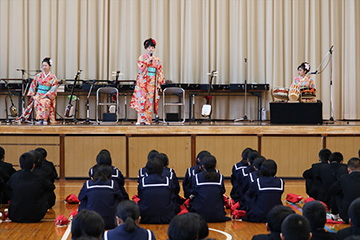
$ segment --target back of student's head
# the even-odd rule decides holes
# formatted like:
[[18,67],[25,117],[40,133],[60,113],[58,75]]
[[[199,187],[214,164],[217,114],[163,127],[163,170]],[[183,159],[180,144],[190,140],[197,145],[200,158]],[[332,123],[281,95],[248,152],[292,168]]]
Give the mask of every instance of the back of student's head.
[[329,159],[330,162],[337,162],[339,163],[343,161],[343,155],[339,152],[334,152],[330,154]]
[[296,212],[289,207],[282,205],[277,205],[270,210],[267,216],[267,221],[268,227],[270,232],[275,233],[281,233],[281,225],[285,218],[291,214],[293,214]]
[[117,215],[122,221],[126,226],[125,229],[127,232],[131,232],[137,229],[138,227],[136,223],[140,215],[140,211],[139,207],[134,201],[124,200],[118,205],[117,214]]
[[24,153],[20,156],[19,161],[21,169],[27,170],[31,170],[33,168],[35,161],[33,154],[29,153],[31,152],[28,152]]
[[185,213],[187,214],[183,214],[175,216],[171,221],[168,228],[168,234],[169,240],[191,240],[202,239],[208,236],[208,228],[206,222],[198,214],[194,213]]
[[324,205],[321,202],[317,201],[313,201],[306,203],[303,208],[303,216],[308,220],[310,224],[310,228],[313,230],[319,228],[323,229],[325,225],[326,221],[326,209]]
[[34,156],[35,166],[36,167],[41,167],[43,163],[44,159],[43,155],[39,152],[35,150],[32,150],[28,152]]
[[310,237],[310,226],[308,220],[304,217],[300,215],[296,214],[292,214],[288,216],[287,216],[283,222],[281,226],[281,233],[285,240],[308,240]]
[[104,164],[103,164],[94,170],[94,181],[98,181],[98,180],[102,181],[106,181],[107,179],[111,179],[112,175],[112,167],[108,165]]
[[96,212],[91,210],[83,209],[76,215],[72,221],[71,227],[72,239],[75,240],[79,239],[82,237],[93,237],[99,239],[102,235],[104,231],[105,226],[103,218]]
[[200,151],[197,156],[196,159],[196,163],[197,165],[201,165],[202,160],[207,156],[210,156],[211,154],[211,153],[205,150],[201,151]]
[[35,150],[42,154],[43,158],[45,159],[47,156],[47,151],[43,148],[36,148]]
[[164,153],[158,153],[156,157],[161,160],[165,168],[166,167],[169,165],[169,161],[168,156]]
[[254,150],[248,147],[243,150],[241,155],[243,160],[247,159],[248,158],[248,154],[252,151]]
[[107,165],[111,166],[112,165],[112,161],[110,153],[102,150],[103,151],[100,151],[96,158],[96,161],[98,166],[103,165]]
[[216,171],[216,164],[217,162],[215,157],[211,155],[206,157],[205,157],[202,162],[203,169],[204,171],[204,175],[205,179],[209,180],[210,181],[218,181],[220,176]]
[[5,153],[5,151],[3,147],[0,147],[0,160],[3,160]]
[[253,150],[248,154],[248,160],[251,166],[252,164],[253,166],[253,163],[255,159],[256,158],[260,156],[258,152],[259,151]]
[[355,157],[354,157],[350,159],[347,164],[348,168],[352,171],[360,171],[360,159]]
[[268,159],[264,161],[260,168],[261,175],[265,177],[272,177],[276,175],[277,171],[277,165],[275,161],[271,159]]
[[162,174],[164,167],[163,162],[159,159],[155,157],[148,160],[146,166],[146,172],[149,174]]
[[328,163],[330,155],[331,155],[331,151],[329,149],[323,148],[325,149],[320,150],[319,154],[319,158],[322,163]]
[[152,158],[156,157],[156,156],[159,152],[156,150],[151,150],[148,154],[147,160],[148,158],[148,160]]
[[356,198],[350,205],[348,211],[348,215],[351,222],[355,227],[360,227],[360,198]]
[[257,157],[256,157],[254,161],[253,165],[256,169],[260,169],[261,166],[266,159],[265,157],[261,156]]

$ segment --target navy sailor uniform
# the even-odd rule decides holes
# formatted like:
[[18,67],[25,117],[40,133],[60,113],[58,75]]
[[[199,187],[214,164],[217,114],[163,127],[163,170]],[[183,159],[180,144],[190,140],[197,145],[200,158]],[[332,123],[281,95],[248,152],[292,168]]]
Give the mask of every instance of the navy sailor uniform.
[[84,184],[80,192],[78,197],[81,203],[80,203],[78,211],[84,209],[93,210],[100,214],[103,218],[105,223],[105,229],[111,229],[117,227],[116,218],[116,213],[119,202],[124,198],[116,182],[112,180],[100,181],[99,179],[98,181],[88,180]]
[[234,165],[232,168],[231,183],[233,187],[230,193],[231,198],[236,202],[238,202],[240,199],[240,193],[239,195],[240,190],[239,181],[237,181],[237,176],[238,172],[247,167],[247,165],[245,165],[243,160],[235,164]]
[[223,175],[219,173],[219,178],[217,182],[212,182],[204,178],[204,172],[200,172],[193,177],[192,188],[192,193],[194,196],[190,201],[190,207],[189,211],[197,213],[203,217],[207,222],[223,222],[231,219],[226,217],[226,213],[224,209],[224,201],[223,194],[225,193],[225,189],[223,179]]
[[176,188],[174,184],[170,179],[159,174],[151,174],[144,177],[139,180],[138,191],[138,195],[140,199],[139,204],[140,211],[141,215],[141,223],[160,224],[168,224],[175,215],[179,211],[179,207],[176,203]]
[[125,224],[120,225],[114,229],[105,232],[102,239],[105,240],[132,240],[134,239],[139,240],[156,240],[156,239],[153,232],[147,229],[146,229],[139,227],[135,230],[131,232],[128,232],[125,230],[126,226]]
[[200,167],[199,165],[195,165],[195,166],[188,168],[186,172],[185,177],[182,184],[183,185],[184,197],[188,199],[191,194],[192,183],[192,179],[197,173],[201,172]]

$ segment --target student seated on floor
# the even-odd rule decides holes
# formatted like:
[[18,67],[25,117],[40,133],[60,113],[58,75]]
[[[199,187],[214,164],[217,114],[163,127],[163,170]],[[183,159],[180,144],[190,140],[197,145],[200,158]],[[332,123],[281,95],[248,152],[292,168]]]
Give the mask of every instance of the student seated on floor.
[[286,240],[294,240],[292,239],[301,240],[307,240],[311,239],[312,233],[311,235],[310,229],[310,225],[307,219],[304,217],[300,215],[296,214],[292,214],[287,217],[286,217],[281,226],[281,239]]
[[319,158],[319,162],[317,163],[312,164],[311,168],[304,171],[303,176],[305,178],[306,182],[306,193],[311,197],[315,199],[318,199],[318,195],[322,184],[321,182],[320,175],[320,170],[323,165],[329,163],[329,158],[331,154],[330,150],[325,148],[325,149],[320,150],[319,155],[318,153]]
[[139,240],[154,240],[156,239],[153,232],[149,230],[142,228],[138,226],[140,211],[139,206],[133,201],[125,200],[120,203],[117,210],[117,218],[118,226],[114,229],[108,231],[104,233],[103,240],[130,240],[134,239]]
[[140,199],[138,203],[139,205],[141,217],[141,223],[152,224],[168,224],[173,217],[180,211],[179,206],[176,202],[176,187],[172,181],[170,181],[169,177],[163,176],[162,174],[164,166],[161,160],[157,158],[152,158],[147,161],[146,167],[146,173],[143,177],[139,179],[138,192],[138,196]]
[[191,240],[204,239],[208,236],[209,232],[208,226],[205,220],[199,215],[195,213],[185,213],[187,214],[182,214],[174,217],[169,224],[168,233],[169,240]]
[[245,220],[252,222],[267,222],[267,215],[272,208],[277,205],[282,205],[281,198],[284,191],[284,182],[281,178],[275,177],[277,170],[277,164],[272,160],[269,159],[264,161],[260,168],[261,177],[257,178],[255,182],[251,183],[249,187],[248,193],[250,201],[249,205],[245,207],[246,211],[246,216]]
[[47,151],[43,148],[37,148],[35,150],[41,153],[43,157],[43,160],[42,169],[49,172],[49,174],[51,177],[52,182],[56,181],[55,180],[58,176],[56,169],[53,163],[52,162],[47,160]]
[[204,158],[211,155],[209,151],[204,150],[200,152],[199,152],[196,158],[196,165],[187,169],[183,183],[184,196],[186,199],[189,198],[189,197],[191,193],[192,183],[192,179],[197,173],[201,172],[201,163]]
[[[158,154],[160,153],[156,150],[151,150],[148,154],[147,158],[147,162],[150,159],[155,158],[157,154]],[[138,174],[139,182],[141,178],[147,175],[146,168],[146,166],[140,169],[139,170],[139,176]]]
[[326,232],[324,228],[327,220],[326,219],[326,209],[324,205],[319,201],[312,201],[307,203],[306,203],[303,208],[303,215],[309,222],[311,230],[312,236],[311,240],[328,240],[335,239],[335,235],[334,233]]
[[289,207],[281,205],[277,205],[271,209],[267,216],[267,221],[266,225],[267,229],[270,233],[271,234],[261,234],[253,236],[252,240],[279,240],[281,239],[280,235],[281,231],[281,225],[285,218],[291,214],[295,213],[296,212]]
[[[9,180],[12,174],[16,172],[16,170],[14,169],[12,164],[5,162],[5,152],[4,148],[0,147],[0,169],[1,177],[4,182],[5,185],[8,180]],[[9,199],[9,194],[6,190],[5,186],[3,186],[2,199],[0,199],[0,204],[3,203],[8,203]]]
[[100,239],[103,235],[105,227],[104,221],[102,217],[96,212],[91,210],[84,209],[80,211],[79,211],[72,221],[71,226],[71,228],[72,240],[89,239]]
[[223,194],[225,193],[224,178],[221,174],[216,171],[216,158],[213,156],[206,156],[203,161],[202,168],[205,170],[195,175],[193,179],[190,200],[190,206],[189,211],[197,213],[201,216],[208,222],[223,222],[231,219],[226,217],[226,213],[224,209],[224,201]]
[[107,165],[101,165],[96,171],[92,180],[86,181],[80,191],[78,198],[80,200],[79,211],[83,209],[93,210],[100,214],[103,218],[105,223],[105,229],[111,229],[117,227],[116,214],[116,210],[118,205],[121,200],[123,200],[123,196],[119,188],[117,183],[113,180],[111,180],[112,168]]
[[48,202],[48,197],[47,192],[54,190],[54,186],[51,182],[47,181],[42,177],[32,172],[35,166],[35,161],[32,153],[25,153],[21,155],[19,160],[21,169],[12,175],[7,183],[7,185],[10,191],[9,217],[12,221],[17,222],[31,223],[32,222],[39,222],[45,215],[49,207]]
[[124,186],[125,182],[125,179],[123,175],[119,169],[113,166],[112,165],[112,161],[110,153],[107,149],[102,149],[99,153],[96,158],[96,160],[97,164],[90,168],[89,172],[89,176],[91,179],[94,175],[97,169],[102,165],[107,165],[111,167],[112,171],[111,180],[114,180],[118,185],[120,189],[124,199],[129,199],[128,193],[126,191]]
[[330,197],[332,200],[332,210],[333,214],[339,213],[340,217],[347,223],[349,218],[348,213],[348,209],[352,201],[360,197],[360,159],[355,157],[349,160],[347,165],[349,174],[344,175],[330,187],[329,192]]
[[342,240],[348,238],[346,237],[355,236],[360,236],[360,198],[356,198],[351,204],[348,211],[349,219],[350,224],[351,226],[338,231],[336,234],[336,239],[338,240]]

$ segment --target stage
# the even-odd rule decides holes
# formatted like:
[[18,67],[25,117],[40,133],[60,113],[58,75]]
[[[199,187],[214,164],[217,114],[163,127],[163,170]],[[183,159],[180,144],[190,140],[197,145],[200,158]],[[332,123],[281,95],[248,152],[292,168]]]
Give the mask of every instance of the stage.
[[265,157],[275,160],[278,164],[278,176],[292,178],[302,177],[302,172],[318,160],[318,151],[324,147],[343,153],[345,162],[352,157],[357,156],[360,145],[360,121],[337,121],[330,123],[325,120],[323,124],[313,125],[301,125],[271,124],[267,121],[238,122],[230,121],[203,121],[187,122],[183,124],[169,124],[157,123],[150,126],[136,126],[134,122],[124,121],[117,123],[108,123],[84,125],[80,124],[64,124],[41,126],[29,124],[22,124],[0,125],[0,145],[6,149],[6,161],[18,166],[18,160],[21,153],[39,147],[44,147],[48,152],[48,159],[55,163],[61,178],[82,178],[87,177],[88,169],[95,164],[96,155],[102,149],[107,148],[111,153],[113,163],[129,178],[137,178],[138,169],[145,165],[148,152],[153,149],[166,153],[170,161],[170,167],[174,168],[179,177],[183,177],[187,168],[194,164],[196,155],[200,150],[209,150],[218,160],[218,168],[224,176],[230,177],[232,165],[240,160],[242,151],[246,146],[257,150]]

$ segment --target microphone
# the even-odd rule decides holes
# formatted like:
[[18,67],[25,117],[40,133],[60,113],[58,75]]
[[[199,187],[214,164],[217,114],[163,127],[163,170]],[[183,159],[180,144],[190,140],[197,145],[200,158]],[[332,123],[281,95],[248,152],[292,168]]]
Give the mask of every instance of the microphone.
[[333,44],[329,50],[329,51],[332,55],[334,45]]
[[308,73],[311,75],[317,74],[318,72],[318,70],[317,70],[313,72]]
[[40,73],[43,71],[41,70],[35,70],[35,72]]
[[16,69],[16,71],[25,71],[25,69]]

